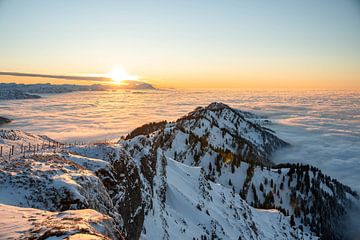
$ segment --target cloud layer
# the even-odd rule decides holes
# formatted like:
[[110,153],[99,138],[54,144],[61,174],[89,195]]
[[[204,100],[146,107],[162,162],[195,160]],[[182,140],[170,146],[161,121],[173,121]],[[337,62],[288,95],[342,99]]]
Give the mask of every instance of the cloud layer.
[[104,81],[108,81],[112,79],[104,77],[86,76],[79,76],[59,75],[55,75],[43,74],[39,74],[35,73],[35,74],[30,73],[10,72],[0,72],[0,76],[9,76],[28,77],[47,78],[59,79],[68,80],[75,80],[94,81],[100,81],[98,82]]
[[288,92],[280,92],[210,91],[173,91],[136,91],[94,92],[87,94],[83,92],[46,96],[42,99],[25,101],[2,101],[0,107],[1,115],[15,120],[6,127],[22,129],[31,132],[45,134],[61,140],[72,140],[76,139],[87,141],[107,139],[117,137],[146,122],[164,120],[174,120],[199,106],[203,106],[214,101],[222,101],[234,107],[252,111],[270,118],[275,124],[268,126],[276,131],[277,135],[293,145],[289,148],[280,150],[273,155],[274,162],[298,162],[314,165],[320,168],[327,174],[334,177],[360,191],[360,158],[360,98],[359,93],[315,92],[294,93]]

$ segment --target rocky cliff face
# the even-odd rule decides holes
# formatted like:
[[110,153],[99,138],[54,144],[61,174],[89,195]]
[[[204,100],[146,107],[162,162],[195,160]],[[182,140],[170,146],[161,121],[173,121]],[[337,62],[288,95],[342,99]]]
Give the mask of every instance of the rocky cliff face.
[[[120,239],[123,235],[128,239],[314,239],[319,236],[325,239],[341,239],[342,235],[336,228],[341,222],[341,217],[358,197],[350,188],[323,174],[320,170],[310,166],[294,165],[273,165],[269,159],[273,151],[288,144],[275,136],[273,132],[264,126],[268,121],[253,114],[233,109],[221,103],[213,103],[206,107],[197,109],[173,123],[164,122],[147,124],[135,130],[117,144],[99,144],[68,147],[59,153],[44,152],[27,158],[20,157],[12,161],[2,161],[0,167],[0,203],[60,212],[69,210],[92,209],[109,218]],[[3,144],[19,144],[32,138],[42,141],[41,137],[15,131],[2,133]]]

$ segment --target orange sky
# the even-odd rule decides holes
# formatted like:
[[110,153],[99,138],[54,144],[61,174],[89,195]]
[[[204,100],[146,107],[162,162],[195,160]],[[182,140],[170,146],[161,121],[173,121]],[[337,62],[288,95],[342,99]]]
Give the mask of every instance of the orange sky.
[[[210,88],[271,89],[360,89],[360,15],[355,1],[339,1],[333,0],[277,2],[257,1],[177,1],[173,2],[158,0],[157,4],[150,4],[146,1],[111,1],[107,4],[93,0],[91,5],[79,0],[66,3],[59,1],[42,1],[38,0],[18,2],[5,0],[0,2],[0,27],[1,31],[0,46],[0,72],[12,72],[57,75],[79,76],[93,74],[106,74],[116,66],[123,66],[129,74],[139,76],[141,80],[162,88]],[[97,82],[76,81],[22,77],[0,76],[0,82],[74,84],[92,84]]]
[[[170,74],[155,75],[152,77],[145,77],[139,81],[147,82],[159,88],[227,88],[250,89],[287,89],[292,90],[315,89],[343,89],[360,90],[360,75],[356,73],[347,72],[336,74],[333,72],[322,73],[301,71],[295,72],[288,72],[284,71],[280,73],[273,73],[269,71],[263,72],[251,72],[235,74],[223,74],[221,71],[217,72],[215,71],[208,75],[204,72],[188,73],[188,76],[179,74]],[[44,78],[30,77],[0,76],[0,82],[12,82],[29,84],[30,83],[74,84],[87,85],[100,83],[101,84],[108,84],[103,82],[88,81],[68,80]]]

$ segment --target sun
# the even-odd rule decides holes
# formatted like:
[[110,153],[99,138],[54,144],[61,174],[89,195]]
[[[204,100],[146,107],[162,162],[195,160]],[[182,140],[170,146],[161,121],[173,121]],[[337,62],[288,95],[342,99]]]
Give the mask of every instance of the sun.
[[117,68],[113,68],[110,72],[106,74],[106,76],[112,79],[115,83],[120,84],[125,80],[138,80],[138,77],[134,75],[130,75],[124,68],[120,67],[115,67]]

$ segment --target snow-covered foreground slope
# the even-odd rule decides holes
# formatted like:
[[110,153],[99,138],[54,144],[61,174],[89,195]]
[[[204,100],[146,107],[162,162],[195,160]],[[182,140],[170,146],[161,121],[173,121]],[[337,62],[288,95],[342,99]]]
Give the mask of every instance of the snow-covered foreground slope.
[[[290,227],[289,218],[275,210],[269,211],[257,210],[251,207],[232,190],[208,180],[201,168],[188,166],[164,157],[157,158],[153,174],[147,175],[144,165],[120,150],[119,145],[90,145],[68,149],[73,153],[66,152],[61,153],[37,155],[1,163],[0,200],[7,217],[13,215],[14,219],[2,227],[0,233],[7,236],[33,236],[32,224],[42,227],[36,234],[44,234],[58,228],[68,229],[67,225],[72,225],[72,217],[66,217],[70,212],[75,219],[91,220],[102,226],[104,218],[110,222],[114,232],[123,232],[128,238],[157,239],[165,235],[165,239],[187,239],[216,236],[222,239],[272,239],[276,237],[280,239],[295,239],[298,234],[308,239],[311,235]],[[22,206],[20,208],[14,208],[8,205]],[[51,214],[43,210],[56,211]],[[86,228],[83,232],[94,232]],[[61,234],[67,235],[74,230]],[[22,230],[17,233],[15,229]],[[20,213],[25,214],[18,217]],[[48,224],[44,225],[45,220]]]
[[0,223],[0,239],[83,239],[120,239],[120,234],[116,230],[113,220],[107,216],[99,213],[91,209],[76,210],[72,210],[61,212],[52,212],[29,208],[23,208],[0,204],[0,210],[1,214]]
[[2,150],[0,158],[4,159],[10,155],[11,155],[11,158],[17,158],[21,156],[28,155],[34,152],[34,149],[38,153],[41,151],[45,152],[49,147],[53,147],[55,145],[60,143],[46,136],[42,135],[36,135],[25,132],[18,130],[8,130],[0,129],[0,147]]
[[[68,224],[67,217],[61,218],[62,214],[84,215],[84,225],[89,224],[87,214],[98,216],[96,224],[102,225],[104,220],[111,222],[110,227],[119,239],[124,236],[128,239],[315,239],[320,236],[324,239],[342,239],[341,232],[336,232],[337,227],[342,224],[341,219],[358,195],[349,188],[323,174],[319,170],[309,166],[293,165],[274,166],[269,160],[271,152],[288,144],[276,137],[272,131],[263,126],[268,122],[250,113],[235,110],[221,103],[214,103],[204,108],[199,108],[173,123],[164,122],[147,124],[135,130],[117,144],[89,144],[58,149],[57,153],[45,149],[30,155],[15,154],[11,160],[2,157],[0,164],[0,203],[7,212],[22,212],[31,214],[24,219],[35,219],[38,212],[53,211],[51,218],[57,218],[56,224]],[[7,149],[12,145],[23,146],[27,144],[42,144],[50,139],[18,131],[1,131],[0,136],[0,145]],[[18,228],[25,229],[22,236],[30,232],[25,220]],[[95,230],[96,234],[103,234],[110,238],[116,238],[107,231]],[[0,236],[5,236],[11,224],[4,228],[0,228]],[[45,225],[42,229],[52,229],[51,225]],[[14,210],[9,205],[22,207]]]

